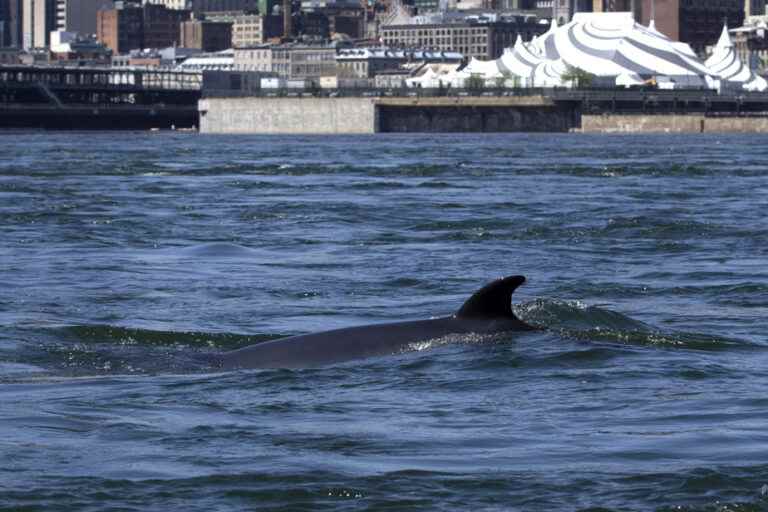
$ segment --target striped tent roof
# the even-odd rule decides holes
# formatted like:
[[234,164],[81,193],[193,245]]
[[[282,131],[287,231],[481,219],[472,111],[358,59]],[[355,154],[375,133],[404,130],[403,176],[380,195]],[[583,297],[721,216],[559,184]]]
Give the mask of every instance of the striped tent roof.
[[641,75],[663,75],[675,77],[703,78],[711,73],[686,44],[673,41],[656,30],[654,25],[646,27],[635,22],[631,13],[579,13],[569,23],[559,28],[553,23],[551,30],[532,41],[532,51],[549,60],[561,59],[568,65],[584,69],[598,76],[616,76],[629,73]]
[[763,78],[757,75],[740,61],[729,35],[727,26],[724,26],[723,31],[715,48],[712,55],[706,62],[707,67],[717,76],[721,79],[730,82],[741,84],[745,90],[758,91],[764,91],[768,90],[768,82]]
[[739,84],[748,90],[767,90],[768,82],[756,75],[739,60],[726,28],[723,33],[712,57],[705,63],[698,58],[689,45],[672,40],[657,30],[653,21],[646,27],[635,22],[632,13],[582,13],[575,15],[572,21],[559,28],[554,18],[548,31],[525,44],[519,36],[513,48],[507,48],[499,59],[488,61],[474,59],[451,79],[458,83],[473,75],[491,80],[500,77],[516,77],[522,79],[524,85],[536,87],[563,86],[563,77],[570,68],[579,68],[598,77],[611,79],[622,85],[643,83],[644,80],[654,77],[679,87],[719,87],[718,80]]

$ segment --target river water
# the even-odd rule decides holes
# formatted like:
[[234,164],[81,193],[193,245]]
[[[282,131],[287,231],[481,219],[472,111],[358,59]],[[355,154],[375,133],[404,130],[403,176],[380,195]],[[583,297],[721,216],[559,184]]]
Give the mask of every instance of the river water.
[[[768,509],[768,224],[768,149],[762,136],[423,135],[346,137],[226,137],[165,133],[4,133],[0,143],[0,509],[73,511],[216,510],[623,510],[746,511]],[[471,336],[422,344],[414,351],[322,368],[221,372],[199,363],[208,355],[288,335],[361,324],[450,315],[477,289],[494,278],[521,273],[529,280],[513,297],[517,315],[545,330],[484,338]]]

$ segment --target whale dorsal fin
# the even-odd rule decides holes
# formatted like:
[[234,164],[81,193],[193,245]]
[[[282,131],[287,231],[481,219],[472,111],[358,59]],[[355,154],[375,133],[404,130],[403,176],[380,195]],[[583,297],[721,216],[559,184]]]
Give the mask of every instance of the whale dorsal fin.
[[456,317],[507,317],[515,318],[511,308],[511,296],[516,289],[525,282],[525,277],[521,276],[509,276],[492,282],[485,286],[470,297],[456,313]]

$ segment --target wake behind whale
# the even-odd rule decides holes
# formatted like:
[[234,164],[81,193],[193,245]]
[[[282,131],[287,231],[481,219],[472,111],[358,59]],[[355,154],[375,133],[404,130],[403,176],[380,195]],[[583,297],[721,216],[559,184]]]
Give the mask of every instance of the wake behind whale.
[[513,331],[528,331],[536,329],[514,316],[511,306],[511,297],[514,291],[525,282],[524,276],[510,276],[489,283],[470,297],[454,315],[435,319],[358,326],[284,338],[258,344],[222,354],[213,363],[225,370],[261,368],[301,368],[323,366],[359,359],[393,354],[416,343],[427,341],[451,335],[474,334],[489,334]]

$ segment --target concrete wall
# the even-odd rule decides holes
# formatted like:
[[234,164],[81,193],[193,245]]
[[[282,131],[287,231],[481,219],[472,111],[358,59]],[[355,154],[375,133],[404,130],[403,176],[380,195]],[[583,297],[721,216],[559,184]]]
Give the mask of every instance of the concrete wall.
[[728,117],[706,117],[702,114],[636,115],[579,115],[572,107],[548,105],[519,105],[509,100],[506,105],[479,98],[475,106],[468,100],[437,98],[432,100],[355,98],[268,97],[264,98],[212,98],[200,100],[200,132],[205,133],[303,134],[352,134],[388,132],[563,132],[574,130],[586,133],[696,133],[705,132],[768,133],[768,118]]
[[656,132],[669,133],[687,133],[703,131],[702,127],[703,115],[590,115],[582,114],[581,119],[581,131],[585,133],[652,133]]
[[282,97],[278,98],[212,98],[200,100],[200,132],[205,133],[246,133],[269,134],[348,134],[375,133],[377,129],[377,119],[375,103],[372,98],[309,98]]
[[572,110],[547,106],[531,107],[465,106],[457,107],[441,106],[435,107],[413,106],[381,106],[379,115],[381,132],[420,132],[566,132],[577,126],[577,119]]
[[690,115],[582,115],[581,131],[585,133],[699,133],[703,132],[748,133],[768,133],[768,118],[726,117],[706,117],[700,113]]
[[768,133],[768,118],[751,118],[726,117],[722,118],[705,118],[705,132],[711,132],[736,133]]
[[200,101],[200,130],[204,133],[314,134],[400,132],[566,132],[578,125],[578,118],[572,108],[555,106],[552,102],[538,97],[416,98],[326,98],[300,97],[262,97],[258,98],[208,98]]

